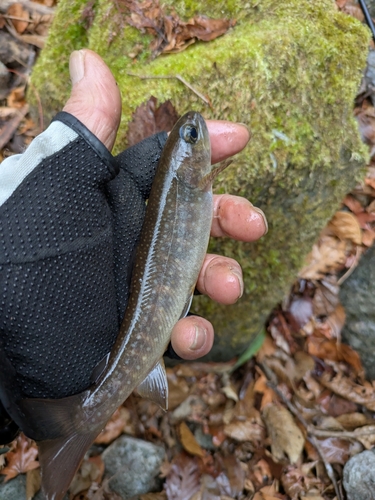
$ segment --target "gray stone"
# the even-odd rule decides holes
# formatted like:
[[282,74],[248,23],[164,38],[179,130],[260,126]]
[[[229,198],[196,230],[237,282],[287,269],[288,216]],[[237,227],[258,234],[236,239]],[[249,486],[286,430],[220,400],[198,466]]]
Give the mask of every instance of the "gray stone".
[[[0,500],[26,500],[26,474],[20,474],[15,478],[5,483],[0,484]],[[33,498],[33,500],[44,500],[44,496],[40,490]],[[64,500],[68,500],[67,494],[64,498]]]
[[22,500],[26,499],[26,475],[20,475],[15,478],[7,482],[0,485],[0,500]]
[[365,451],[351,458],[346,464],[344,468],[343,481],[343,485],[347,495],[347,500],[375,500],[375,454],[373,450]]
[[158,489],[160,482],[158,478],[160,468],[165,456],[165,450],[161,447],[145,441],[126,436],[121,436],[103,452],[102,457],[105,464],[105,476],[108,480],[108,485],[111,490],[116,493],[124,500],[130,499],[137,495],[143,494]]
[[372,379],[375,378],[375,365],[374,361],[375,357],[375,247],[371,247],[360,261],[358,266],[352,274],[343,284],[340,291],[340,299],[346,311],[346,322],[342,334],[342,339],[357,351],[361,358],[367,377]]

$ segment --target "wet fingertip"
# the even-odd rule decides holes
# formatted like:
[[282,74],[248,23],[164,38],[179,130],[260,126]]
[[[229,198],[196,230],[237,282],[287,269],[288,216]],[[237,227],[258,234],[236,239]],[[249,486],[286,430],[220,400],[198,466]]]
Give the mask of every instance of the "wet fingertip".
[[264,213],[260,208],[253,206],[252,208],[259,214],[262,216],[264,223],[265,227],[265,231],[263,235],[263,236],[267,234],[268,232],[268,222],[266,217]]

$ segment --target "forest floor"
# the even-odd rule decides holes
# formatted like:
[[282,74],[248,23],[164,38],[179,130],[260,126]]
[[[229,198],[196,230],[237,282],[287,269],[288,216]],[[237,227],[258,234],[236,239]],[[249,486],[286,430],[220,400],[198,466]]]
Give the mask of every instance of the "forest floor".
[[[248,351],[241,359],[226,363],[196,363],[180,364],[167,370],[169,385],[169,411],[165,414],[155,404],[132,395],[114,415],[96,442],[94,450],[85,459],[73,482],[70,492],[71,500],[114,499],[120,498],[106,490],[101,452],[123,433],[163,446],[167,455],[160,471],[160,491],[140,495],[140,500],[231,500],[289,500],[342,500],[346,499],[342,484],[344,465],[352,456],[375,446],[375,381],[366,380],[358,353],[339,340],[345,320],[345,311],[339,301],[340,284],[352,273],[360,257],[375,239],[375,109],[370,98],[372,90],[364,79],[354,106],[362,136],[370,148],[371,159],[365,180],[344,198],[341,208],[323,230],[295,281],[289,296],[271,312],[268,323],[264,327],[264,342],[260,348]],[[0,69],[0,161],[12,154],[21,153],[41,129],[29,116],[26,95],[29,74],[47,35],[55,7],[53,0],[38,0],[41,11],[31,18],[23,2],[8,2],[7,10],[0,12],[0,40],[7,36],[9,50],[22,50],[27,64],[8,63],[11,57],[3,54]],[[0,472],[6,481],[26,473],[28,498],[32,498],[41,486],[36,444],[21,434],[14,442],[0,450]],[[362,12],[353,0],[336,0],[337,8],[364,21]]]

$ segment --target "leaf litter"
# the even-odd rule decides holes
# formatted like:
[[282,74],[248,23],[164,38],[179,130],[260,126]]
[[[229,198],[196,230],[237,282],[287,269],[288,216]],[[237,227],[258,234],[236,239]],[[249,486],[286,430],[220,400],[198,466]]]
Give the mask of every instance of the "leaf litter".
[[[255,357],[227,363],[194,363],[167,368],[170,410],[165,414],[152,403],[132,395],[113,416],[80,467],[70,489],[70,500],[119,499],[114,493],[107,493],[101,451],[123,433],[165,446],[167,457],[160,470],[163,486],[161,490],[140,495],[140,500],[234,500],[342,500],[342,467],[350,457],[375,445],[374,381],[366,381],[358,354],[339,340],[346,314],[338,299],[339,286],[356,265],[360,257],[375,240],[375,109],[372,101],[373,91],[365,79],[356,101],[355,113],[364,141],[369,145],[371,156],[366,179],[344,198],[341,208],[320,235],[288,296],[272,313],[261,338],[266,338]],[[5,32],[19,42],[26,43],[31,64],[19,65],[9,77],[0,102],[0,160],[23,149],[40,130],[28,117],[24,92],[28,74],[39,51],[40,37],[45,37],[53,14],[44,18],[25,12],[22,2],[14,2],[10,10],[0,13],[0,35]],[[188,21],[181,21],[173,10],[167,12],[158,2],[125,0],[115,4],[126,7],[126,22],[153,35],[151,46],[153,56],[185,49],[197,40],[210,40],[225,33],[236,21],[212,20],[198,16]],[[5,481],[25,473],[27,498],[32,499],[41,486],[36,444],[21,434],[13,443],[0,449],[0,472]],[[171,102],[158,104],[154,97],[135,112],[126,140],[130,145],[157,131],[170,129],[178,117]],[[337,8],[360,19],[362,14],[356,3],[349,0],[336,0]],[[81,21],[89,27],[92,21],[92,2],[88,2]],[[53,0],[39,0],[40,4],[53,9]],[[4,63],[10,70],[16,63]]]

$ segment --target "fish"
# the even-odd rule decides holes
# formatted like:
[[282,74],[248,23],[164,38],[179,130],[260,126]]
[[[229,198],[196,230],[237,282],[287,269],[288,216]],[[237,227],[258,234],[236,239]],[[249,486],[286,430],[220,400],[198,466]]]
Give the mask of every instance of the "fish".
[[152,187],[133,267],[128,305],[114,345],[110,353],[98,364],[93,373],[91,386],[81,393],[59,399],[24,398],[18,401],[18,409],[22,416],[22,429],[27,436],[35,440],[38,445],[42,476],[42,489],[47,500],[62,500],[86,452],[116,410],[136,388],[141,396],[149,398],[166,411],[168,407],[168,386],[163,359],[163,354],[170,340],[172,330],[177,322],[189,309],[193,293],[208,245],[213,213],[212,181],[228,164],[220,164],[215,169],[211,165],[211,150],[208,129],[203,117],[198,112],[190,111],[180,118],[171,131],[161,155]]

